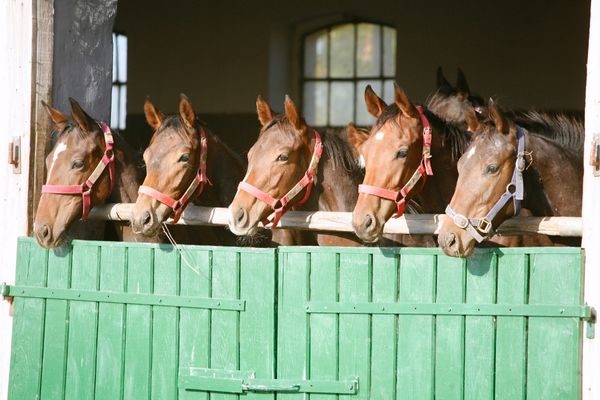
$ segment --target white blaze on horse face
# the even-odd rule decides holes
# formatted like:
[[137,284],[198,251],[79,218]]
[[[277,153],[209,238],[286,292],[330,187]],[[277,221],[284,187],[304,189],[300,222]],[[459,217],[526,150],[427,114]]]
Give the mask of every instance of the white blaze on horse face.
[[378,131],[375,136],[375,140],[378,141],[380,141],[384,139],[385,135],[386,134],[382,131]]
[[362,169],[366,168],[365,167],[365,159],[363,155],[361,153],[359,156],[358,162],[358,166]]
[[65,142],[62,142],[58,143],[55,150],[53,154],[53,158],[52,163],[48,172],[47,179],[49,180],[55,163],[61,153],[67,150],[67,146]]
[[470,150],[467,155],[467,159],[470,159],[472,157],[476,150],[476,146],[477,145],[473,146]]

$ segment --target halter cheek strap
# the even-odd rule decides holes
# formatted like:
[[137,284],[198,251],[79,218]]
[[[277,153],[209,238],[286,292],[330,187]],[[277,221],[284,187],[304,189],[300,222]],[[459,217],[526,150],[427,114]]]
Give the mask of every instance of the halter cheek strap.
[[430,159],[431,159],[431,153],[432,129],[425,115],[421,106],[417,106],[423,127],[423,138],[422,157],[418,168],[404,186],[398,191],[394,191],[366,184],[360,184],[358,188],[359,193],[363,193],[372,195],[393,201],[396,205],[396,210],[393,216],[394,218],[402,216],[405,210],[407,196],[420,181],[421,183],[420,191],[425,184],[427,176],[433,175]]
[[290,203],[302,190],[306,189],[304,197],[293,205],[304,205],[310,196],[319,161],[321,157],[323,149],[321,138],[318,132],[314,129],[315,139],[315,143],[310,163],[304,175],[299,182],[295,185],[282,197],[278,199],[259,189],[245,181],[240,182],[237,189],[244,191],[256,198],[268,204],[274,211],[262,221],[265,227],[271,228],[276,226],[281,218],[289,208]]
[[84,183],[77,185],[51,185],[47,184],[42,186],[42,193],[56,194],[73,195],[81,194],[83,206],[82,215],[81,219],[86,220],[92,207],[91,202],[91,192],[95,184],[107,167],[109,168],[110,187],[110,191],[114,190],[115,178],[115,174],[114,151],[113,152],[114,141],[111,130],[106,123],[97,121],[104,135],[105,143],[105,150],[102,158],[88,179]]
[[447,206],[445,212],[452,219],[456,226],[467,231],[475,240],[480,243],[493,234],[493,229],[492,222],[496,216],[512,198],[514,206],[514,216],[518,215],[520,211],[521,203],[524,197],[524,193],[523,172],[526,168],[525,153],[525,136],[523,128],[517,125],[517,132],[518,150],[515,165],[512,176],[511,181],[507,186],[505,191],[500,197],[494,205],[483,218],[468,218],[452,209],[450,205]]
[[151,187],[142,185],[138,188],[138,193],[146,195],[166,205],[173,210],[172,220],[174,224],[179,220],[183,212],[193,197],[195,192],[198,190],[197,196],[202,193],[207,183],[211,184],[206,174],[207,152],[207,139],[206,134],[203,128],[200,128],[200,156],[198,170],[196,175],[182,196],[177,200]]

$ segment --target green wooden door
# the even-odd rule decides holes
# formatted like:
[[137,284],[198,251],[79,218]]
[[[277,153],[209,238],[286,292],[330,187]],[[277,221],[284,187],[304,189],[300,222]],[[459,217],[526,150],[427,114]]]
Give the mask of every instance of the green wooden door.
[[582,262],[580,249],[559,248],[483,249],[467,260],[448,258],[436,249],[405,249],[289,247],[276,250],[183,246],[180,253],[169,246],[75,241],[71,251],[61,254],[39,248],[31,238],[20,238],[16,285],[2,288],[5,295],[15,296],[13,342],[9,399],[342,399],[579,399],[582,320],[590,315],[590,309],[582,305]]

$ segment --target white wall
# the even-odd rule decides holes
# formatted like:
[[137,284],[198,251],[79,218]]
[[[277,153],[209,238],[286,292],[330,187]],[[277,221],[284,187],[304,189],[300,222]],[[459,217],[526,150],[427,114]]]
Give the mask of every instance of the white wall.
[[[0,2],[0,66],[0,108],[3,122],[0,144],[0,220],[2,224],[0,231],[0,249],[2,256],[2,262],[0,266],[0,282],[14,283],[16,256],[16,241],[18,236],[27,234],[28,177],[29,173],[28,162],[21,166],[21,175],[12,174],[12,166],[8,164],[7,153],[9,138],[20,135],[23,150],[21,154],[22,160],[29,160],[29,149],[31,106],[32,28],[32,0],[5,0]],[[7,399],[12,319],[9,315],[9,306],[7,301],[0,301],[0,399]]]

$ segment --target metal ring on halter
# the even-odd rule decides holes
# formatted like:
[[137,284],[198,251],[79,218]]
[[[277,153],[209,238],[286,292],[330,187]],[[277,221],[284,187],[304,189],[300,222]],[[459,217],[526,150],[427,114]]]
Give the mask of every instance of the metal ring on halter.
[[514,182],[510,182],[506,187],[506,192],[512,194],[514,194],[516,192],[517,188],[515,183]]
[[460,214],[456,214],[453,216],[453,220],[454,222],[459,228],[464,229],[469,225],[469,223],[468,219],[464,216]]
[[492,227],[492,222],[488,221],[488,220],[484,218],[480,220],[478,225],[476,229],[485,234],[489,233]]

